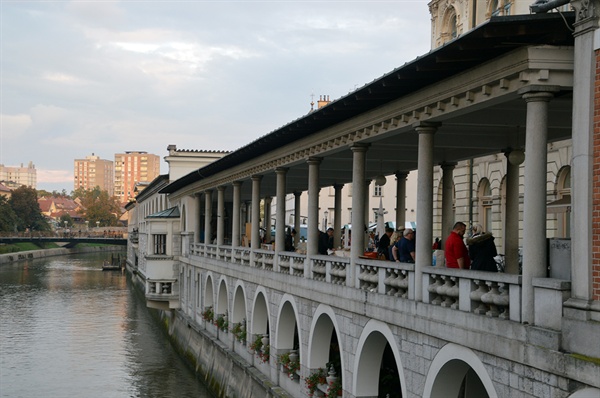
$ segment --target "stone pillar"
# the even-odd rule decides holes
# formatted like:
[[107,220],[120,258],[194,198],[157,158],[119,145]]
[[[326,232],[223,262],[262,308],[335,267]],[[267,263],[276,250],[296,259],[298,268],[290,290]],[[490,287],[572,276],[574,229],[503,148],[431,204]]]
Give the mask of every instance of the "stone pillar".
[[260,239],[260,184],[262,179],[262,175],[256,175],[252,177],[252,191],[251,214],[251,246],[252,250],[259,249],[261,244]]
[[423,122],[415,124],[415,129],[419,135],[418,150],[418,171],[417,194],[417,234],[416,241],[415,288],[414,297],[410,297],[417,301],[422,301],[423,293],[422,271],[424,267],[430,267],[432,264],[432,255],[431,248],[433,236],[433,161],[434,135],[438,128],[438,124],[428,123]]
[[[364,222],[362,226],[361,224],[361,228],[360,231],[366,236],[365,228],[368,228],[369,224],[369,218],[371,214],[370,201],[371,194],[370,187],[372,180],[367,179],[366,181],[365,179],[365,195],[364,204],[365,208],[364,217]],[[366,245],[363,249],[363,250],[366,249]],[[353,228],[354,230],[354,225]]]
[[281,252],[285,251],[285,228],[286,224],[285,220],[286,212],[286,177],[288,170],[287,168],[278,168],[275,170],[276,174],[276,225],[275,246],[275,252]]
[[296,235],[294,238],[294,246],[297,247],[300,240],[300,236],[301,230],[300,231],[301,219],[301,198],[302,192],[298,191],[294,191],[294,228],[296,231]]
[[224,234],[225,226],[224,222],[225,216],[225,212],[224,195],[226,187],[224,186],[218,186],[217,189],[217,245],[221,247],[224,243]]
[[571,195],[572,212],[571,217],[572,233],[571,246],[571,297],[565,305],[577,308],[588,308],[591,301],[600,301],[600,257],[594,255],[592,248],[600,239],[598,211],[594,212],[594,203],[600,203],[600,185],[596,174],[600,160],[597,153],[597,149],[600,145],[598,133],[598,119],[599,105],[598,82],[600,78],[597,63],[596,53],[600,48],[599,22],[600,4],[599,0],[572,0],[571,4],[576,12],[574,54],[573,116],[572,139],[573,147],[571,177],[572,182]]
[[406,219],[406,183],[408,172],[400,171],[395,172],[396,180],[396,215],[395,219],[396,225],[396,229],[400,228],[404,228],[405,223]]
[[308,158],[309,171],[308,176],[309,181],[308,186],[308,220],[307,255],[311,256],[318,254],[319,222],[319,167],[322,160],[321,158]]
[[519,91],[527,105],[526,128],[526,148],[524,192],[523,239],[522,306],[522,322],[533,324],[534,320],[534,291],[532,283],[533,278],[546,276],[547,263],[546,242],[546,205],[547,141],[548,103],[553,96],[551,87],[537,86],[528,86]]
[[453,210],[454,198],[454,192],[453,171],[457,163],[443,163],[441,166],[443,174],[442,179],[442,224],[441,229],[442,249],[445,244],[445,240],[449,235],[455,221],[454,208]]
[[342,192],[343,184],[334,184],[334,216],[334,222],[333,226],[334,230],[334,234],[333,238],[335,247],[341,246],[341,230],[342,226],[341,222],[342,218]]
[[365,235],[363,232],[363,225],[365,217],[365,206],[364,202],[365,198],[366,180],[365,176],[366,172],[366,153],[369,145],[361,144],[356,144],[351,147],[353,154],[352,195],[352,214],[351,259],[350,268],[347,272],[346,284],[351,287],[355,287],[355,276],[356,260],[364,253],[365,243]]
[[505,272],[512,274],[518,274],[519,270],[518,259],[519,229],[519,180],[520,176],[519,167],[523,160],[523,152],[520,150],[515,150],[506,153],[507,161],[506,186],[506,204],[504,234]]
[[200,235],[201,237],[200,229],[201,225],[200,221],[201,217],[202,201],[202,196],[200,193],[196,193],[195,196],[195,204],[194,227],[194,242],[196,243],[200,243]]
[[235,181],[233,184],[233,204],[232,227],[232,246],[236,247],[240,246],[241,242],[241,189],[242,181]]
[[212,244],[212,231],[211,227],[212,215],[212,190],[206,190],[205,193],[205,213],[204,236],[204,244]]
[[264,219],[263,226],[265,230],[265,243],[271,243],[271,231],[272,227],[271,214],[272,197],[268,196],[264,198]]

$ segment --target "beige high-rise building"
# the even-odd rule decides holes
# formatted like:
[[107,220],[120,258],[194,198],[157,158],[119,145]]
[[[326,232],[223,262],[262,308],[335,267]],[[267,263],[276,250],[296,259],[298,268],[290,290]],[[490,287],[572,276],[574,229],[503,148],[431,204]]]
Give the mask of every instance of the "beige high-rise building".
[[115,154],[115,167],[114,190],[114,195],[118,198],[121,203],[126,203],[135,197],[134,192],[135,184],[139,182],[150,182],[160,175],[160,156],[141,151],[126,151],[125,153],[119,154]]
[[82,188],[87,189],[93,189],[97,187],[108,192],[110,196],[114,196],[114,166],[112,161],[103,159],[93,153],[84,159],[75,159],[74,164],[74,189]]
[[25,186],[36,189],[37,175],[34,164],[30,161],[26,167],[22,164],[19,166],[5,166],[0,164],[0,182],[4,182],[4,185],[11,187]]

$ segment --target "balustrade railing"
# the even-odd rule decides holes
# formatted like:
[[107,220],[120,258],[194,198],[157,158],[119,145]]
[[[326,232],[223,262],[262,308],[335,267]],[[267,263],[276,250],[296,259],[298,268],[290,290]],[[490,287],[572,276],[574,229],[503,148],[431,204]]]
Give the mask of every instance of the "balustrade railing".
[[[421,300],[425,303],[485,316],[521,321],[521,275],[442,268],[438,267],[428,267],[423,269],[422,288],[423,296]],[[300,277],[306,277],[331,284],[348,285],[347,281],[351,258],[319,255],[311,256],[309,262],[306,255],[293,252],[281,252],[276,254],[274,251],[261,249],[252,250],[246,247],[217,246],[195,243],[190,245],[192,254],[215,258],[235,264],[284,273]],[[414,299],[415,271],[415,264],[389,262],[371,259],[359,258],[354,262],[355,270],[355,287],[370,292],[406,299]],[[309,269],[305,272],[308,263]]]
[[146,294],[154,296],[170,296],[174,294],[174,285],[176,282],[176,280],[147,280],[146,284],[147,286]]

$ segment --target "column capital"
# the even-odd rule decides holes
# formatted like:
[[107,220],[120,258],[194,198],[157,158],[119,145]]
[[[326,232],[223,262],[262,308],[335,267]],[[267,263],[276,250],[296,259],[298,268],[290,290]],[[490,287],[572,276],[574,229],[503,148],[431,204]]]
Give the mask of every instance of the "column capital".
[[236,181],[232,182],[233,187],[234,186],[238,186],[238,187],[242,185],[243,183],[243,181]]
[[341,184],[337,183],[333,185],[334,189],[337,190],[341,190],[344,186],[344,184]]
[[263,175],[252,175],[251,178],[252,181],[259,181],[260,183],[261,179],[262,181]]
[[218,186],[217,189],[218,191],[223,192],[226,190],[226,186],[222,185],[220,186]]
[[518,94],[527,102],[537,102],[542,101],[549,102],[554,96],[554,94],[560,91],[560,87],[552,85],[529,85],[518,90]]
[[275,169],[275,173],[278,174],[283,174],[285,175],[289,170],[289,168],[283,167],[279,167]]
[[456,167],[457,163],[458,162],[442,162],[441,164],[440,162],[440,166],[444,171],[447,170],[452,170]]
[[350,149],[354,152],[366,152],[370,145],[371,144],[358,143],[356,143],[352,145],[351,144]]
[[302,195],[302,191],[294,191],[293,193],[295,197],[298,197]]
[[394,174],[397,180],[406,180],[407,177],[409,173],[409,171],[396,171]]
[[214,189],[206,189],[202,192],[205,194],[212,194],[213,190]]
[[270,196],[265,196],[264,200],[266,204],[267,203],[268,203],[272,201],[272,197]]
[[319,157],[310,157],[307,159],[307,163],[310,165],[318,165],[322,162],[323,158]]
[[576,12],[576,21],[574,24],[575,30],[573,35],[576,37],[587,32],[595,30],[599,28],[600,10],[600,3],[596,0],[571,0],[570,3],[573,8]]
[[415,130],[420,134],[432,134],[436,132],[437,130],[441,125],[441,123],[437,122],[417,122],[412,125]]

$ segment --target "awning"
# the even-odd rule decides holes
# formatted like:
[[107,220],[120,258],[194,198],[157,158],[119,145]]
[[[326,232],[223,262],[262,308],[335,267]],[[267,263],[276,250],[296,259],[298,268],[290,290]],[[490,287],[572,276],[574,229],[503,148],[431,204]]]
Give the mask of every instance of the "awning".
[[547,204],[547,213],[553,214],[571,212],[571,195],[566,195],[561,198]]

